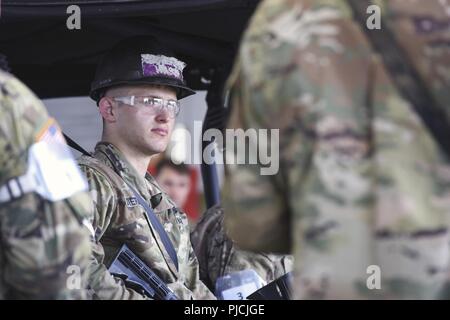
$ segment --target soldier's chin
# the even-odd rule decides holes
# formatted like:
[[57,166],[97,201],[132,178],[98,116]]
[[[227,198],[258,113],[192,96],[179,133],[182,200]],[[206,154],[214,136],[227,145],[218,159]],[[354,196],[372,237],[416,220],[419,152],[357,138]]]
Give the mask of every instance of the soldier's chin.
[[163,143],[159,144],[154,144],[150,146],[148,146],[147,150],[149,155],[153,155],[163,153],[167,148],[167,143],[163,144]]

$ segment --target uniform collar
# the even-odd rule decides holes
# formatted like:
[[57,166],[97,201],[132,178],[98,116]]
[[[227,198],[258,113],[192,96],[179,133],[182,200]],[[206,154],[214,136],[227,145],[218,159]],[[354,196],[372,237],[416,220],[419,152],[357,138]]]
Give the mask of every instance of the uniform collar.
[[111,143],[107,142],[98,142],[95,148],[94,156],[100,159],[117,172],[118,171],[119,175],[127,182],[134,186],[141,194],[147,198],[149,196],[147,183],[146,183],[145,179],[152,181],[153,179],[147,172],[145,178],[140,176],[136,170],[129,162],[126,158],[124,154],[115,146]]
[[128,183],[135,187],[138,192],[151,203],[153,208],[159,207],[162,210],[169,208],[176,207],[176,205],[163,193],[161,188],[154,178],[147,171],[145,178],[140,176],[136,170],[127,160],[121,151],[111,143],[107,142],[100,142],[95,146],[94,157],[98,159],[114,170],[118,169],[120,176]]

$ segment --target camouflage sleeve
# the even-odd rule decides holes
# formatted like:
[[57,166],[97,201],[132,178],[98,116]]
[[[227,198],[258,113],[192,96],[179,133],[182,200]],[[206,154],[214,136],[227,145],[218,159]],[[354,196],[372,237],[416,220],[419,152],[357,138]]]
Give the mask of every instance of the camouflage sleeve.
[[0,71],[0,175],[0,184],[3,185],[8,179],[22,175],[27,171],[28,150],[33,144],[38,133],[45,125],[49,119],[47,111],[41,101],[27,88],[18,80]]
[[[91,209],[87,194],[80,192],[60,201],[53,202],[45,199],[34,192],[28,192],[13,200],[0,204],[0,298],[15,299],[81,299],[85,297],[86,264],[90,249],[87,230],[82,226],[83,220]],[[7,180],[24,175],[28,166],[28,150],[37,141],[37,136],[49,119],[44,106],[20,81],[0,71],[0,188]]]
[[107,179],[100,172],[85,165],[80,165],[81,171],[85,174],[88,181],[89,189],[95,209],[93,215],[90,219],[95,233],[95,238],[91,238],[93,248],[89,268],[89,285],[94,299],[109,300],[142,300],[147,298],[133,290],[126,287],[122,280],[111,275],[104,263],[105,253],[102,245],[99,240],[107,229],[116,208],[116,201],[114,197],[115,191]]
[[199,267],[199,263],[196,255],[189,239],[188,240],[189,248],[190,248],[188,258],[188,262],[187,267],[189,271],[186,278],[186,286],[191,289],[194,295],[194,299],[201,300],[215,300],[216,298],[206,285],[200,280]]
[[[243,250],[271,252],[285,254],[290,253],[288,205],[287,198],[289,194],[287,187],[283,180],[287,179],[287,172],[281,168],[275,175],[261,175],[261,165],[255,164],[239,164],[227,163],[225,174],[226,175],[222,198],[225,212],[224,224],[228,236]],[[271,110],[272,106],[277,106],[279,102],[269,101],[276,97],[282,97],[282,92],[272,96],[265,93],[261,88],[255,89],[257,85],[273,86],[273,90],[282,90],[282,84],[270,76],[271,84],[265,83],[263,79],[268,78],[255,70],[246,70],[251,68],[256,69],[255,65],[249,62],[244,68],[242,64],[244,50],[251,44],[243,43],[237,62],[229,80],[229,85],[231,94],[230,103],[232,107],[232,112],[228,125],[228,129],[272,129],[279,130],[279,135],[284,140],[279,149],[278,144],[272,145],[268,141],[268,147],[279,162],[282,154],[288,151],[281,148],[289,148],[283,134],[291,132],[291,128],[285,126],[286,118],[278,115],[279,109]],[[260,55],[252,59],[262,64],[270,63],[273,58],[269,53],[266,58],[262,53],[266,48],[258,48],[256,40],[251,46],[257,48]],[[238,155],[237,150],[226,150],[234,154],[234,160]],[[303,147],[303,153],[307,152],[309,145],[305,143]],[[259,108],[254,108],[251,104],[258,100]]]
[[[316,26],[328,19],[335,19],[335,10],[325,10],[319,14],[308,11],[314,2],[309,0],[295,2],[279,1],[264,1],[252,19],[248,29],[243,37],[236,64],[227,85],[231,90],[231,99],[232,113],[228,127],[232,129],[269,129],[271,138],[278,133],[278,139],[268,139],[267,147],[276,172],[272,175],[263,175],[262,166],[250,164],[228,165],[224,195],[225,223],[228,234],[242,249],[286,254],[291,252],[291,230],[293,223],[291,214],[301,205],[301,189],[308,178],[308,169],[315,150],[315,122],[325,108],[332,107],[335,102],[332,89],[320,91],[320,80],[316,77],[326,71],[325,65],[331,61],[326,57],[322,61],[315,60],[319,50],[323,50],[324,56],[330,56],[342,46],[332,38],[335,31],[334,26],[326,25],[322,28]],[[301,18],[302,14],[311,16],[311,26],[303,26]],[[251,141],[252,137],[249,142],[265,149],[264,143],[260,141]],[[304,38],[299,36],[301,28],[305,28]],[[320,96],[321,91],[324,95],[315,99],[315,92]]]
[[[290,248],[288,206],[286,199],[288,195],[287,186],[278,181],[283,178],[281,170],[276,176],[264,176],[260,174],[258,165],[249,165],[243,164],[238,166],[230,165],[226,168],[226,175],[222,198],[225,212],[224,224],[227,236],[243,250],[258,252],[269,252],[283,254],[290,254]],[[233,108],[240,109],[242,105],[237,90],[233,93]],[[305,144],[305,150],[309,147]]]
[[230,256],[229,261],[226,266],[222,275],[221,276],[234,273],[235,272],[243,270],[254,270],[267,284],[289,272],[293,270],[293,257],[289,255],[263,254],[265,253],[252,252],[241,250],[235,246],[232,250]]
[[[0,209],[2,244],[2,256],[4,260],[0,269],[5,285],[4,297],[8,299],[82,299],[86,298],[85,290],[87,274],[87,262],[90,250],[87,231],[82,226],[82,221],[85,208],[82,204],[84,194],[79,194],[71,198],[72,208],[68,207],[65,201],[51,202],[44,200],[32,192],[14,201],[2,205]],[[40,214],[36,215],[36,208],[40,208]],[[58,234],[54,232],[60,230]]]

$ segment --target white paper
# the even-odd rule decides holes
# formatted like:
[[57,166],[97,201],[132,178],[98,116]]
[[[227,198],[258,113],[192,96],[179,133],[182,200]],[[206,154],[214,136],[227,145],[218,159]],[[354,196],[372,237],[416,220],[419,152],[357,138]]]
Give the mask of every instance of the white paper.
[[36,190],[42,197],[51,201],[58,201],[69,197],[78,192],[87,190],[88,186],[86,181],[79,169],[71,153],[66,144],[54,141],[49,142],[44,140],[36,143],[29,149],[29,173],[35,181],[36,185]]
[[244,300],[258,289],[255,283],[248,283],[243,285],[236,287],[231,288],[223,291],[222,294],[224,300]]

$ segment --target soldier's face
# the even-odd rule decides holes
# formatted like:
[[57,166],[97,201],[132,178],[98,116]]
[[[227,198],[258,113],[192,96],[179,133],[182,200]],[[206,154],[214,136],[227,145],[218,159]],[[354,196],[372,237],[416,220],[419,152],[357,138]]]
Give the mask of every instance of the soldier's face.
[[[132,106],[124,104],[116,104],[116,130],[122,141],[134,149],[146,155],[153,155],[159,153],[164,152],[170,140],[175,121],[175,117],[171,116],[166,108],[158,112],[142,106]],[[147,96],[169,100],[177,100],[176,91],[168,87],[147,85],[127,87],[126,96]]]

